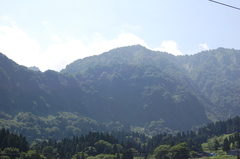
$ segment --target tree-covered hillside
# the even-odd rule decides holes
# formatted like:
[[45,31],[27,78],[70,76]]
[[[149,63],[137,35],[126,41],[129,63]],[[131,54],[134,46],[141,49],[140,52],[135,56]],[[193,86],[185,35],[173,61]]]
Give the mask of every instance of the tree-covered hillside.
[[[94,131],[129,130],[142,132],[152,135],[162,132],[172,132],[176,130],[184,131],[213,120],[224,119],[230,116],[239,115],[240,90],[239,85],[239,51],[221,48],[204,52],[189,56],[176,56],[166,53],[149,50],[139,45],[131,46],[113,49],[100,55],[77,60],[60,72],[50,70],[43,72],[35,71],[19,65],[2,54],[0,54],[0,106],[2,118],[0,120],[1,126],[8,126],[12,131],[15,127],[17,132],[24,128],[27,136],[29,136],[31,124],[37,126],[38,134],[35,138],[42,139],[47,136],[50,130],[63,132],[54,137],[59,138],[66,132],[71,136],[79,133],[85,133],[89,130]],[[62,114],[68,114],[67,117],[62,117]]]
[[117,64],[123,64],[140,65],[138,64],[152,65],[157,67],[163,70],[178,70],[180,73],[175,75],[179,75],[181,72],[182,74],[181,69],[175,65],[166,58],[163,56],[171,57],[175,57],[172,55],[167,53],[159,52],[152,51],[140,45],[132,45],[134,46],[130,46],[118,48],[102,53],[102,54],[84,58],[85,59],[79,59],[70,64],[66,66],[67,67],[60,72],[65,73],[69,73],[73,74],[86,71],[89,67],[93,67],[97,65],[109,65],[109,66]]
[[[220,111],[222,115],[218,116],[218,118],[227,119],[225,118],[233,117],[240,114],[240,50],[229,49],[219,48],[218,49],[201,52],[197,54],[189,56],[181,56],[176,58],[175,61],[178,65],[183,67],[188,72],[188,76],[195,82],[201,92],[207,97],[208,97],[213,104],[210,106],[216,110],[214,111]],[[206,107],[208,111],[211,108]]]
[[[1,102],[0,106],[2,111],[7,114],[15,116],[20,112],[29,112],[37,115],[46,117],[50,115],[56,116],[59,111],[75,113],[82,117],[88,117],[101,123],[118,122],[126,126],[138,129],[139,126],[145,132],[153,134],[164,131],[179,130],[189,129],[194,125],[198,125],[203,124],[209,121],[205,114],[203,102],[198,96],[198,91],[191,80],[183,73],[184,71],[176,65],[170,62],[165,58],[159,56],[155,57],[155,53],[143,48],[139,52],[131,52],[131,47],[128,47],[129,52],[122,54],[120,50],[116,49],[115,51],[120,52],[118,56],[122,56],[125,60],[130,61],[130,57],[136,61],[141,60],[136,58],[141,55],[147,60],[148,54],[153,54],[148,57],[148,63],[142,63],[136,62],[130,63],[116,63],[118,57],[113,58],[116,62],[109,60],[111,62],[105,64],[93,65],[76,74],[60,73],[49,70],[45,72],[36,72],[17,64],[5,56],[1,54],[0,62],[1,72],[1,89]],[[154,61],[158,66],[150,64]],[[109,57],[114,54],[107,53]],[[132,46],[137,49],[140,46]]]
[[[51,138],[39,142],[35,142],[30,147],[24,137],[20,134],[19,136],[9,132],[9,130],[4,129],[0,130],[0,140],[3,144],[0,148],[0,157],[8,158],[7,156],[13,158],[18,157],[22,159],[28,159],[37,158],[42,159],[47,158],[70,159],[99,159],[103,158],[114,159],[153,159],[190,158],[205,157],[211,154],[209,152],[215,152],[218,156],[218,158],[234,158],[233,156],[225,155],[230,150],[235,149],[235,150],[240,148],[240,119],[239,116],[223,121],[209,123],[205,126],[201,127],[196,131],[190,130],[183,132],[178,132],[174,134],[161,133],[150,137],[143,133],[118,131],[106,132],[90,132],[84,135],[76,135],[73,137],[64,137],[60,140],[56,140]],[[205,153],[201,153],[204,149]]]
[[238,115],[240,111],[240,72],[240,50],[219,48],[214,50],[205,51],[192,55],[176,56],[163,52],[149,50],[139,45],[124,47],[111,50],[100,55],[77,60],[70,64],[60,72],[67,72],[73,74],[83,72],[88,68],[98,65],[129,64],[134,65],[141,65],[141,64],[154,66],[162,70],[162,71],[172,75],[179,79],[190,78],[193,85],[198,91],[196,92],[199,98],[201,98],[204,103],[205,108],[208,118],[215,121],[220,119],[224,119]]

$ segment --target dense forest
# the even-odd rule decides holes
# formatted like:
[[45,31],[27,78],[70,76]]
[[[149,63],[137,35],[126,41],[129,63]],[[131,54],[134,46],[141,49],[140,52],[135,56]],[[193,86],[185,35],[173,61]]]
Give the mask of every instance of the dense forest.
[[111,50],[100,55],[77,60],[67,66],[60,72],[49,70],[42,72],[34,66],[29,68],[19,65],[0,52],[0,127],[3,127],[14,133],[23,135],[30,143],[39,142],[50,139],[58,141],[65,137],[70,138],[74,136],[86,135],[90,132],[116,132],[120,131],[129,132],[136,132],[150,136],[155,136],[158,134],[175,134],[189,130],[195,131],[200,127],[207,123],[223,120],[240,115],[240,50],[218,48],[218,49],[201,52],[193,55],[175,56],[164,52],[152,51],[139,45],[135,45]]
[[37,158],[44,158],[75,159],[79,158],[82,159],[96,159],[100,158],[111,159],[120,159],[147,158],[151,159],[172,158],[182,158],[197,157],[199,153],[203,151],[201,144],[205,143],[208,139],[225,134],[229,134],[229,136],[225,137],[223,141],[214,140],[214,142],[208,143],[211,152],[219,150],[222,152],[227,152],[231,149],[240,149],[240,116],[223,121],[209,123],[205,126],[200,128],[196,131],[179,132],[175,134],[158,134],[152,137],[148,136],[144,133],[119,131],[109,132],[90,132],[85,135],[75,136],[71,138],[64,138],[58,141],[51,138],[50,139],[35,143],[30,146],[26,140],[22,135],[16,135],[3,128],[0,132],[0,139],[2,144],[1,149],[1,156],[8,156],[12,158],[18,157],[22,159]]
[[86,71],[89,67],[93,67],[97,65],[131,64],[136,65],[142,64],[154,66],[175,77],[180,80],[190,78],[190,81],[194,83],[193,86],[202,93],[196,95],[203,100],[206,113],[209,119],[214,121],[221,120],[236,116],[240,110],[240,84],[239,86],[240,78],[240,50],[220,48],[213,50],[204,51],[193,55],[175,56],[166,52],[152,51],[139,45],[134,46],[124,47],[111,50],[100,55],[77,60],[67,66],[60,72],[67,72],[73,74]]

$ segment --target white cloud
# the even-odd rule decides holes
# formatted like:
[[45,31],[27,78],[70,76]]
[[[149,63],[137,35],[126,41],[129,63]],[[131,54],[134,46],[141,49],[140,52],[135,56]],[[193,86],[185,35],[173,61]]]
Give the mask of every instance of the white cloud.
[[80,58],[82,53],[87,51],[86,47],[84,46],[80,40],[69,38],[66,43],[64,43],[50,44],[43,53],[42,60],[41,59],[42,63],[44,60],[44,64],[40,63],[37,65],[41,68],[40,69],[44,71],[48,69],[52,69],[58,71],[59,71],[65,67],[68,64]]
[[154,49],[154,50],[159,51],[170,53],[174,55],[183,55],[183,54],[179,49],[178,51],[177,44],[175,41],[163,41],[160,46],[160,47]]
[[16,23],[10,16],[6,15],[2,15],[1,14],[0,19],[1,24],[16,25]]
[[62,40],[55,34],[51,36],[51,38],[54,42],[61,43],[62,43]]
[[34,65],[34,58],[40,51],[40,46],[38,42],[34,39],[28,36],[25,32],[14,25],[13,27],[4,26],[0,26],[0,52],[4,53],[5,54],[16,62],[22,65]]
[[44,71],[48,69],[52,69],[58,71],[62,69],[68,64],[78,59],[94,55],[97,55],[110,50],[117,47],[127,46],[137,44],[147,47],[146,43],[136,35],[129,33],[123,33],[118,35],[115,39],[107,40],[98,33],[95,33],[92,40],[90,44],[84,45],[82,41],[76,38],[70,37],[63,42],[59,36],[55,34],[49,37],[54,43],[48,45],[45,49],[41,48],[39,43],[34,39],[28,36],[28,34],[21,29],[16,26],[11,27],[5,26],[0,26],[0,51],[19,64],[29,67],[30,66],[36,66],[40,68],[40,70]]
[[[111,40],[107,40],[102,37],[99,33],[95,33],[93,39],[93,41],[88,45],[84,45],[82,41],[74,38],[71,38],[67,39],[66,43],[64,43],[50,44],[47,48],[43,55],[44,55],[44,59],[41,59],[44,61],[45,65],[38,64],[42,71],[43,70],[49,69],[53,69],[58,71],[62,69],[68,64],[74,61],[75,60],[90,56],[97,55],[115,48],[123,46],[127,46],[136,44],[140,44],[144,46],[147,46],[144,41],[135,35],[129,33],[119,34],[117,38]],[[62,41],[61,39],[56,38],[56,36],[52,36],[55,40]]]
[[209,50],[209,48],[207,44],[205,43],[201,44],[198,45],[203,48],[205,50]]
[[[49,37],[50,41],[52,40],[52,43],[48,44],[46,48],[41,48],[39,43],[33,38],[28,36],[28,34],[21,29],[15,25],[12,27],[4,26],[0,26],[0,51],[19,64],[29,67],[30,66],[36,66],[40,68],[40,70],[44,71],[48,69],[59,71],[69,64],[75,60],[94,55],[98,55],[102,53],[118,47],[133,45],[138,44],[149,48],[145,42],[142,39],[135,35],[130,33],[123,33],[119,34],[116,38],[108,40],[104,38],[101,34],[97,33],[94,34],[89,44],[85,44],[80,40],[72,37],[62,40],[58,35],[54,34]],[[176,42],[172,41],[163,41],[159,48],[153,50],[164,51],[177,55],[182,55],[182,53],[178,50]]]
[[8,21],[12,21],[10,17],[6,15],[2,15],[1,17],[0,15],[0,20]]
[[145,42],[137,36],[133,34],[129,33],[122,33],[117,36],[117,38],[110,40],[106,40],[100,36],[101,38],[101,40],[94,41],[93,43],[88,46],[89,50],[89,53],[93,55],[94,54],[99,54],[105,51],[109,51],[111,49],[119,47],[132,45],[139,44],[143,46],[147,46]]

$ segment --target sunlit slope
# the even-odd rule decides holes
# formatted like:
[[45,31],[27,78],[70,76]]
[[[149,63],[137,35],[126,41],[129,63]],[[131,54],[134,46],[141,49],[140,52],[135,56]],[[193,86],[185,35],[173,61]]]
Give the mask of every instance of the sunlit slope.
[[[21,111],[28,111],[38,115],[55,114],[60,111],[76,112],[81,116],[92,118],[100,122],[106,122],[117,121],[133,126],[138,126],[153,130],[157,132],[167,127],[174,130],[185,130],[190,128],[194,125],[197,125],[209,122],[206,116],[202,100],[197,96],[198,92],[197,88],[191,80],[186,75],[184,69],[179,67],[165,58],[141,46],[131,46],[133,47],[119,48],[103,54],[99,56],[89,57],[87,62],[83,60],[79,62],[90,66],[80,66],[82,69],[73,74],[65,73],[59,73],[54,71],[36,72],[17,64],[5,56],[1,54],[0,59],[0,81],[1,101],[0,106],[2,111],[6,112],[13,115]],[[95,59],[89,60],[92,58],[99,58],[104,55],[110,61],[101,63],[95,65]],[[130,51],[124,53],[121,49],[126,49]],[[113,52],[117,52],[116,57]],[[131,59],[136,62],[131,63]]]
[[[238,115],[240,115],[240,50],[229,49],[219,48],[218,49],[201,52],[197,54],[189,56],[185,56],[177,57],[177,63],[184,68],[188,72],[188,76],[195,82],[199,89],[214,105],[210,106],[217,111],[221,111],[222,116],[219,115],[220,119],[224,119]],[[209,106],[207,109],[209,110]]]

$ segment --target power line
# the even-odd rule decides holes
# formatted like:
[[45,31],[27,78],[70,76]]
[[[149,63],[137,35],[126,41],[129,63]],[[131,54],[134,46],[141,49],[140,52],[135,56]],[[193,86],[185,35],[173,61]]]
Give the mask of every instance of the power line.
[[240,8],[239,8],[229,5],[215,1],[211,0],[209,0],[209,1],[219,4],[229,7],[239,10],[240,10]]

